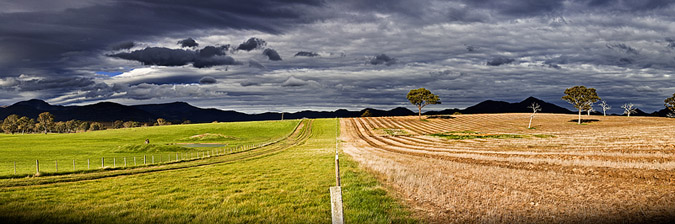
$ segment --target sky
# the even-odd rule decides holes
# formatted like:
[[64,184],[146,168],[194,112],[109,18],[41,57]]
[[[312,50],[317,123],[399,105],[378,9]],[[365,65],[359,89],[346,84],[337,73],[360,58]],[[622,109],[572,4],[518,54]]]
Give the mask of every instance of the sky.
[[245,1],[109,0],[2,0],[0,4],[0,106],[34,98],[61,105],[80,105],[106,101],[128,104],[161,103],[183,101],[196,106],[249,112],[351,109],[373,108],[388,109],[401,106],[414,109],[405,97],[410,89],[427,88],[440,97],[442,104],[426,106],[425,111],[467,107],[487,99],[517,102],[531,96],[572,109],[561,98],[565,89],[577,85],[595,88],[599,96],[613,106],[609,112],[621,113],[620,104],[630,103],[647,112],[663,109],[663,100],[675,93],[675,2],[668,0],[415,0],[249,0]]

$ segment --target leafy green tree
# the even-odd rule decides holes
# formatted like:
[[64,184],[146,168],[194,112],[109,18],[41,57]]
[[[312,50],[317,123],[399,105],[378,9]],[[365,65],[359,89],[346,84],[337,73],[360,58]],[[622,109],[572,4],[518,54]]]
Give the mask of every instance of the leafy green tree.
[[124,122],[121,120],[117,120],[113,122],[112,128],[115,129],[123,128],[124,127],[123,124]]
[[582,111],[588,110],[592,109],[592,104],[602,99],[597,95],[595,88],[587,88],[584,86],[576,86],[569,88],[564,91],[565,96],[561,98],[574,106],[574,107],[578,109],[578,124],[581,124],[581,115]]
[[5,133],[8,133],[13,134],[18,131],[18,122],[19,118],[18,115],[14,114],[11,114],[4,119],[2,124],[2,128]]
[[160,126],[166,125],[167,123],[167,121],[166,120],[162,118],[159,118],[155,121],[157,121],[157,125]]
[[140,126],[140,123],[135,121],[126,121],[128,122],[124,122],[123,125],[125,128],[129,128],[138,127]]
[[86,122],[82,122],[79,124],[78,131],[86,132],[90,127],[90,123],[85,121]]
[[361,117],[371,117],[374,115],[369,111],[371,110],[366,109],[361,115]]
[[76,132],[78,129],[81,123],[81,121],[77,120],[70,120],[66,122],[66,126],[67,132],[72,133]]
[[63,133],[67,132],[67,129],[66,122],[58,121],[60,122],[56,122],[54,126],[54,130],[58,133]]
[[47,112],[43,112],[38,115],[38,123],[40,124],[40,128],[44,131],[45,134],[53,127],[54,123],[54,117],[51,113]]
[[105,130],[105,129],[104,125],[98,122],[93,122],[90,124],[89,131]]
[[407,99],[414,105],[417,106],[418,110],[418,116],[421,121],[421,109],[425,106],[431,104],[441,104],[440,100],[438,96],[438,95],[433,94],[428,90],[424,88],[421,88],[417,89],[411,89],[407,95]]
[[673,112],[675,112],[675,94],[674,92],[673,96],[668,98],[664,100],[665,104],[665,106]]
[[23,116],[17,121],[17,125],[19,132],[20,130],[22,134],[24,134],[28,132],[32,132],[35,127],[35,120],[27,117]]

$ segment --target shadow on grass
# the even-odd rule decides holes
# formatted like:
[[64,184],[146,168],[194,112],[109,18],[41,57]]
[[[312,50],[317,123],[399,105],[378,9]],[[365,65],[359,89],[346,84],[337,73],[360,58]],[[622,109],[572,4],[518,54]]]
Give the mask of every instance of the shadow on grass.
[[430,115],[426,117],[429,119],[453,119],[456,118],[451,116],[451,115]]
[[[589,123],[598,122],[601,120],[595,119],[581,119],[581,123]],[[578,121],[578,119],[571,119],[573,120],[569,120],[568,122],[572,122],[577,123]]]

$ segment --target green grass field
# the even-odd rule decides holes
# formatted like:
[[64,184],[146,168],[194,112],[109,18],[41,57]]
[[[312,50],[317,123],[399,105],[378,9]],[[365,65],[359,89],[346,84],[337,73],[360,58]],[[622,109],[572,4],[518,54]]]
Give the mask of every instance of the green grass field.
[[[154,156],[155,162],[174,160],[178,152],[180,158],[190,153],[194,156],[198,152],[256,144],[277,140],[290,132],[297,124],[299,120],[287,120],[283,121],[239,122],[145,127],[65,134],[13,134],[0,134],[0,176],[12,175],[14,171],[14,161],[17,165],[17,174],[23,176],[36,173],[36,160],[40,160],[40,172],[55,172],[57,161],[59,166],[59,172],[65,172],[73,171],[73,160],[75,160],[75,170],[87,170],[87,159],[92,169],[101,168],[101,158],[104,157],[105,166],[112,167],[114,162],[117,167],[123,166],[125,156],[129,166],[133,164],[133,158],[136,157],[136,164],[142,164],[144,154],[149,164]],[[219,143],[228,145],[224,147],[212,147],[186,148],[177,143]],[[148,138],[151,144],[147,145],[143,142]]]
[[[0,200],[0,220],[7,222],[34,222],[55,223],[74,222],[97,223],[303,223],[327,223],[331,220],[329,187],[335,185],[334,166],[334,148],[337,122],[333,119],[304,121],[300,131],[280,143],[259,149],[201,160],[153,167],[80,174],[0,180]],[[417,221],[410,218],[411,213],[396,200],[391,197],[372,175],[360,169],[357,164],[345,155],[341,155],[341,164],[345,218],[347,223],[413,223]],[[289,132],[295,127],[295,122],[289,122],[281,127]],[[118,176],[105,176],[106,172],[122,174]],[[249,127],[256,130],[255,121]],[[151,172],[139,172],[147,168]],[[265,121],[258,125],[267,125]],[[242,125],[237,122],[230,125]],[[39,180],[54,180],[44,182]]]

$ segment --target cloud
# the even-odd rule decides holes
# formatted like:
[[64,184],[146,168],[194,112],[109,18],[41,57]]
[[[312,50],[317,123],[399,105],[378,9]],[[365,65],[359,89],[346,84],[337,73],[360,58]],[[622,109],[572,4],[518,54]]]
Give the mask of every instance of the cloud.
[[267,56],[269,60],[276,61],[281,61],[282,59],[279,54],[278,54],[276,50],[270,48],[266,48],[262,53],[263,55]]
[[443,79],[448,80],[455,79],[459,78],[462,74],[463,73],[455,72],[454,72],[450,70],[443,70],[439,71],[430,71],[429,73],[432,78],[437,79]]
[[73,76],[71,77],[61,77],[39,76],[31,76],[24,75],[17,77],[8,77],[0,80],[0,88],[7,89],[13,89],[19,91],[49,91],[61,89],[80,88],[86,87],[95,84],[93,78]]
[[238,62],[233,58],[229,56],[215,56],[213,57],[196,57],[193,62],[193,66],[197,68],[205,68],[222,65],[237,65],[242,64]]
[[133,47],[137,45],[132,41],[129,41],[120,43],[117,44],[112,46],[111,49],[116,51],[119,50],[125,50],[133,48]]
[[639,51],[625,44],[621,43],[616,43],[618,44],[606,44],[607,48],[616,50],[627,54],[638,55],[639,53]]
[[249,67],[251,67],[261,69],[266,69],[266,67],[264,65],[257,61],[253,59],[251,59],[247,62],[249,63]]
[[293,56],[297,57],[299,56],[308,57],[315,57],[320,55],[314,52],[302,51],[299,52],[298,52]]
[[[145,65],[174,66],[183,66],[192,63],[194,67],[200,68],[209,67],[220,65],[233,65],[238,63],[231,57],[227,56],[212,56],[220,54],[212,52],[205,53],[207,55],[211,55],[211,57],[203,57],[200,50],[199,54],[195,51],[179,49],[173,49],[161,47],[149,47],[144,49],[130,52],[129,53],[125,52],[108,55],[110,57],[114,57],[129,60],[138,61]],[[212,49],[207,47],[207,50]]]
[[368,64],[369,63],[372,65],[378,65],[383,64],[389,66],[397,63],[397,60],[394,58],[390,57],[385,54],[380,54],[368,60]]
[[255,37],[251,37],[246,41],[241,44],[237,47],[237,50],[242,50],[249,51],[260,48],[266,46],[266,41],[263,40]]
[[178,44],[182,47],[196,47],[200,45],[195,41],[195,40],[191,38],[187,38],[179,41],[176,43]]
[[666,38],[665,39],[666,43],[667,41],[667,47],[670,48],[675,48],[675,40],[672,38],[668,38],[670,37]]
[[230,45],[225,45],[223,46],[216,47],[214,46],[207,46],[202,49],[198,51],[200,57],[209,57],[226,55],[226,51],[228,50],[229,46]]
[[501,57],[501,56],[499,57],[495,57],[488,61],[487,64],[487,65],[492,66],[499,66],[505,64],[509,64],[515,61],[515,59],[506,57]]
[[206,76],[202,78],[199,81],[200,84],[204,84],[206,85],[210,84],[214,84],[218,81],[214,78],[209,76]]
[[312,81],[307,81],[300,79],[297,78],[293,76],[290,76],[287,80],[282,83],[281,86],[286,87],[298,87],[305,86],[309,85],[313,83]]

